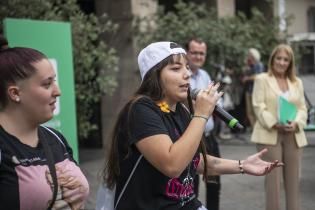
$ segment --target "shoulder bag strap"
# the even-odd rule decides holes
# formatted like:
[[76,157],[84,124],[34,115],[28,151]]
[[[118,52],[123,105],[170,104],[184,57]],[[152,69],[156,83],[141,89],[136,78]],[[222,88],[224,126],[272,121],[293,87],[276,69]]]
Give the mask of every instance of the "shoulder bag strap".
[[[12,162],[17,165],[19,165],[19,162],[16,155],[16,151],[15,153],[14,150],[10,144],[6,142],[6,139],[3,140],[3,145],[4,145],[6,150],[8,150],[8,151],[12,157]],[[4,134],[6,138],[10,139],[10,136],[5,132],[7,131],[3,131],[3,135]],[[0,148],[0,164],[1,162],[1,158],[2,160],[1,154],[2,156],[1,152],[2,152]],[[18,161],[13,161],[16,160]]]
[[[44,138],[40,138],[42,143],[47,161],[50,172],[52,179],[54,187],[53,189],[53,193],[52,202],[51,200],[49,207],[46,209],[48,210],[52,209],[53,206],[55,202],[57,195],[58,189],[58,185],[56,172],[53,155],[51,150],[45,137]],[[43,126],[43,128],[44,128],[52,132],[51,130]],[[54,135],[58,137],[56,138],[59,138],[56,134]]]
[[119,195],[116,202],[114,209],[115,210],[125,190],[129,182],[137,167],[139,163],[143,156],[143,154],[141,154],[138,159],[133,168],[126,182]]

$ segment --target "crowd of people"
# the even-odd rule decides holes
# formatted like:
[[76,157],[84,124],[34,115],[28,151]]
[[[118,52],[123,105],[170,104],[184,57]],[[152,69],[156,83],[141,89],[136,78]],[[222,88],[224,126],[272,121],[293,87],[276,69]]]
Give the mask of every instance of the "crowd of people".
[[[299,210],[299,177],[302,148],[308,144],[303,129],[306,123],[307,112],[302,81],[296,76],[293,50],[288,44],[279,44],[271,53],[266,72],[260,60],[259,52],[253,48],[249,49],[246,69],[242,81],[246,88],[246,99],[247,115],[252,132],[251,141],[257,144],[257,152],[243,160],[221,159],[218,141],[215,134],[213,113],[215,106],[223,106],[223,93],[220,89],[220,84],[213,81],[207,71],[203,69],[207,53],[207,43],[199,38],[193,38],[187,41],[186,49],[176,43],[167,41],[151,43],[141,50],[138,56],[138,63],[141,79],[140,86],[120,111],[112,132],[110,149],[103,171],[103,181],[106,187],[114,192],[114,209],[126,210],[131,209],[145,210],[149,209],[218,210],[220,201],[220,174],[246,174],[256,176],[265,176],[266,210],[280,210],[280,175],[283,174],[286,196],[286,209]],[[41,125],[53,117],[56,100],[62,93],[55,81],[56,74],[46,55],[34,49],[22,47],[10,48],[6,38],[0,37],[1,44],[0,55],[0,204],[5,209],[84,209],[85,201],[89,193],[89,184],[73,157],[72,150],[64,136],[57,130]],[[296,106],[296,117],[284,123],[279,123],[279,96]],[[202,204],[198,198],[199,179],[204,181],[206,186],[206,203]],[[200,89],[196,97],[191,98],[191,90]]]

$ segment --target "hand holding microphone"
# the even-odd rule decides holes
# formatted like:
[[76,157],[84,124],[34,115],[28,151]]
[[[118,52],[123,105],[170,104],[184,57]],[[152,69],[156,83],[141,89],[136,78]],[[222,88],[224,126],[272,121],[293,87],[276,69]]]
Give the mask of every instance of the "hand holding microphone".
[[[219,84],[217,83],[218,84],[211,83],[208,87],[207,89],[199,90],[194,99],[195,101],[194,115],[201,116],[203,116],[207,118],[212,114],[215,106],[218,100],[222,95],[224,93],[218,93]],[[197,96],[198,93],[198,100],[196,100]]]
[[[236,119],[232,116],[226,111],[222,108],[216,105],[215,106],[213,110],[213,114],[220,118],[223,121],[231,128],[237,130],[241,130],[245,128],[239,123],[237,119]],[[208,90],[194,89],[190,91],[191,99],[196,100],[197,96],[200,92],[201,91],[206,91]],[[217,89],[215,91],[215,93],[212,94],[215,96],[220,96],[221,98],[222,93],[217,93],[216,91]],[[213,91],[214,88],[210,88],[209,91]]]

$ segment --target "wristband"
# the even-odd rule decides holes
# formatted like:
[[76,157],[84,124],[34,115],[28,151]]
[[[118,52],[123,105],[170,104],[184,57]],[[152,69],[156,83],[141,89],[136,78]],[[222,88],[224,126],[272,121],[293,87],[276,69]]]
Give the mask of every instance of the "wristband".
[[241,164],[241,160],[238,160],[239,170],[241,174],[245,174],[244,173],[243,165]]
[[192,115],[193,119],[194,117],[197,118],[201,118],[206,120],[207,123],[208,119],[208,118],[204,116],[200,115]]

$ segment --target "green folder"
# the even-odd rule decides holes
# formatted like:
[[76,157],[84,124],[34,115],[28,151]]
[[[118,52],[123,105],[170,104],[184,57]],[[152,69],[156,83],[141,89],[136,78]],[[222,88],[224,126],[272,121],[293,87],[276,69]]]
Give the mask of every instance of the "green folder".
[[282,124],[286,124],[289,122],[287,121],[291,121],[295,120],[297,112],[297,109],[295,105],[284,98],[285,97],[279,96],[278,100],[279,110],[279,122]]

